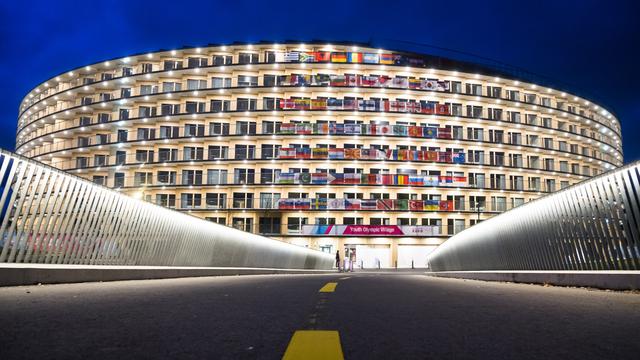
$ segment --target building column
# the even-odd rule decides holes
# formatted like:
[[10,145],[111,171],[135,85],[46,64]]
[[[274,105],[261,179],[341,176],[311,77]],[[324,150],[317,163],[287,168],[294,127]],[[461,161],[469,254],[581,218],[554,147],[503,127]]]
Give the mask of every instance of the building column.
[[390,264],[392,268],[396,266],[398,258],[398,239],[391,238],[391,262]]

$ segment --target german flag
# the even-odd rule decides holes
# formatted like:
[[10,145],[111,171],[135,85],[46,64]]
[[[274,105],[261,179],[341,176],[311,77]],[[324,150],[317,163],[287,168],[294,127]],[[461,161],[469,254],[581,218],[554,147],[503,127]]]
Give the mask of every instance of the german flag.
[[332,53],[331,54],[331,62],[336,63],[346,63],[347,61],[347,57],[346,53],[342,52],[334,52]]

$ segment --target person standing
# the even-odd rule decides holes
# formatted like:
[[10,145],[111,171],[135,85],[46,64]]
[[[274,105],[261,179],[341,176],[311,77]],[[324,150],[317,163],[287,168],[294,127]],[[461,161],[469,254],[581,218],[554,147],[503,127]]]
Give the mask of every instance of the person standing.
[[336,253],[336,267],[337,267],[340,272],[341,270],[340,257],[339,250],[337,250]]

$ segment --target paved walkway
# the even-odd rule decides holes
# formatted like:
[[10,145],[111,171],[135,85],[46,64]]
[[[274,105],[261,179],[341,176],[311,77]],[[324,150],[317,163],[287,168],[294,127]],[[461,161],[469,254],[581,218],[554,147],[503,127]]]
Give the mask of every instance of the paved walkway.
[[594,290],[434,278],[417,273],[349,273],[330,275],[298,275],[219,277],[0,288],[0,359],[9,359],[165,358],[178,359],[279,359],[283,357],[312,359],[322,354],[325,358],[374,359],[637,359],[640,352],[640,295]]

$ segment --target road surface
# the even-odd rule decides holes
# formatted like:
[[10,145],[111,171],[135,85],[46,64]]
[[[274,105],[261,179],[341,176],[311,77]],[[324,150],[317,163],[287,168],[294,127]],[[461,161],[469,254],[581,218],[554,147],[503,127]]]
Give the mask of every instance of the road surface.
[[[322,351],[312,346],[341,351],[346,359],[638,359],[640,352],[640,294],[520,284],[498,283],[428,277],[419,273],[356,273],[352,274],[217,277],[36,286],[0,288],[0,359],[138,359],[281,359],[286,351],[291,358],[306,352],[308,360]],[[303,342],[305,334],[326,334],[328,338]],[[291,341],[295,332],[308,329],[315,332],[300,332],[297,341]]]

